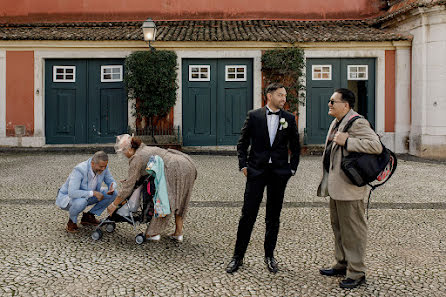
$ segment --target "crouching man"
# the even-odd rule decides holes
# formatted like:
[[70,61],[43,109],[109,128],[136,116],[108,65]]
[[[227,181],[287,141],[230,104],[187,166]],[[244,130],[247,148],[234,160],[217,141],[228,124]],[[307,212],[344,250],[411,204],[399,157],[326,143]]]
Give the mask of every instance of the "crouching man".
[[[61,187],[58,192],[56,203],[60,208],[69,212],[69,219],[66,228],[67,231],[73,233],[78,232],[77,219],[79,214],[85,210],[87,206],[94,205],[89,212],[84,212],[81,221],[81,225],[98,225],[99,221],[94,217],[100,215],[114,200],[117,196],[116,183],[108,168],[108,155],[102,151],[98,151],[89,159],[75,166],[66,181]],[[106,187],[101,187],[103,182],[108,186]]]

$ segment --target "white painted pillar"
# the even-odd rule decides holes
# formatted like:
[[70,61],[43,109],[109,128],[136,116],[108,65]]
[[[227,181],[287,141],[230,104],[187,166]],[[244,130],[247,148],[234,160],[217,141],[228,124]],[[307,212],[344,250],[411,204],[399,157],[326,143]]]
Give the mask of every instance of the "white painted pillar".
[[395,90],[395,132],[394,149],[396,153],[408,153],[408,145],[406,144],[408,140],[410,128],[410,111],[411,113],[410,104],[410,63],[411,55],[410,48],[406,46],[401,48],[397,46],[396,53]]

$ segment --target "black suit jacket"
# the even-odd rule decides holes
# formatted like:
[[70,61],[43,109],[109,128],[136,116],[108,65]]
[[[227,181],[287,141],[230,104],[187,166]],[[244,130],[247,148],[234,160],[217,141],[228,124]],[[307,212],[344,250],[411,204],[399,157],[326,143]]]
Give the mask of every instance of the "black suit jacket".
[[[268,131],[266,112],[266,106],[255,110],[249,111],[243,127],[241,133],[237,146],[237,150],[240,169],[247,167],[248,171],[248,176],[255,176],[261,174],[266,168],[271,157],[274,172],[281,175],[292,175],[291,169],[296,171],[299,163],[300,151],[299,137],[294,114],[280,109],[279,120],[275,139],[271,147]],[[283,117],[288,123],[288,127],[280,129],[281,126],[280,121]],[[289,163],[288,160],[289,150],[291,154]],[[250,147],[249,154],[248,154],[248,147]]]

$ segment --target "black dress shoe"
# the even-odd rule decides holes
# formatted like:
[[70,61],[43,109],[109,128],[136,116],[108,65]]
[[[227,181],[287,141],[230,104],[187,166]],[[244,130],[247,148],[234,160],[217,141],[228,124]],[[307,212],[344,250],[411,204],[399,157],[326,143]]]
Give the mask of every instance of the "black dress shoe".
[[239,267],[243,265],[243,260],[244,259],[240,258],[233,257],[229,263],[228,264],[226,268],[226,272],[231,274],[235,272],[239,269]]
[[328,276],[342,276],[346,275],[346,269],[335,269],[331,268],[329,269],[321,269],[319,270],[321,275]]
[[353,279],[349,278],[345,279],[340,282],[340,287],[346,289],[352,289],[357,287],[362,284],[366,282],[365,276],[360,277],[362,278],[357,279]]
[[277,273],[278,269],[278,263],[274,257],[265,257],[265,264],[266,264],[269,271],[273,273]]

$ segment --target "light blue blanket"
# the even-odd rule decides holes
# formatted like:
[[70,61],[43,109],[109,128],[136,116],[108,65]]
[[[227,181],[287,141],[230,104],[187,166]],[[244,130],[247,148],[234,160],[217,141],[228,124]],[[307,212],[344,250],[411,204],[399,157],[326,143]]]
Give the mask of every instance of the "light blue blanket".
[[154,217],[165,217],[171,213],[169,201],[168,197],[167,184],[164,172],[164,162],[162,158],[157,155],[150,157],[149,161],[147,164],[146,171],[155,178],[155,194],[153,198],[154,206]]

